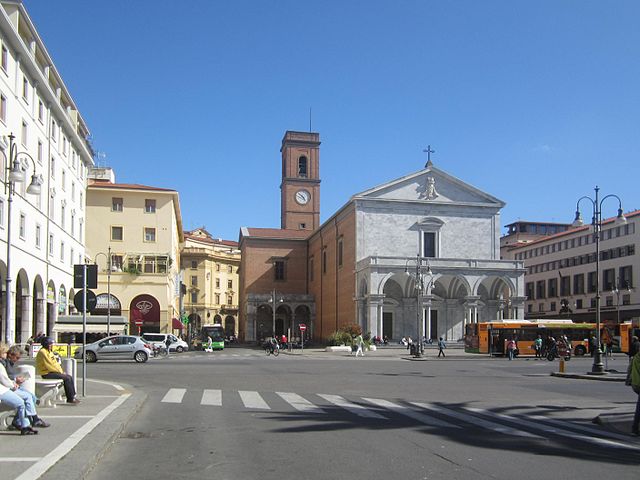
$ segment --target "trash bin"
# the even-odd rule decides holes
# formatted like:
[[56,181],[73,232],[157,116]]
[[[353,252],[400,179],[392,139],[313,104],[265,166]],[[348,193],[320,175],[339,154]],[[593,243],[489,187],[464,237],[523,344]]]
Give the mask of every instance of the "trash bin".
[[77,392],[77,363],[75,359],[71,358],[63,358],[62,361],[62,368],[64,373],[72,376],[74,385],[74,388]]

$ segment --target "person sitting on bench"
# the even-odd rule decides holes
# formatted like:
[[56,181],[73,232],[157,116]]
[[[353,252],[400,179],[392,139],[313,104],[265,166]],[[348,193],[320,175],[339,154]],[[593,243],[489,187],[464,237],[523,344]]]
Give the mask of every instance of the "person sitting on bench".
[[69,404],[77,404],[81,402],[76,397],[76,393],[72,376],[64,373],[61,366],[58,362],[52,350],[54,342],[51,337],[46,337],[41,340],[42,347],[38,352],[36,358],[36,373],[42,376],[43,379],[63,379],[64,385],[65,395]]

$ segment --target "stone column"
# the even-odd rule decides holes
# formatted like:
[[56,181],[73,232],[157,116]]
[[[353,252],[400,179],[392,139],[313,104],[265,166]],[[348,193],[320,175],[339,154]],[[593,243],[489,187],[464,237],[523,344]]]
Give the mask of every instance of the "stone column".
[[42,332],[44,334],[46,326],[46,299],[42,298],[38,298],[34,301],[36,301],[36,332],[31,332],[35,334]]
[[32,334],[32,322],[31,295],[22,295],[22,302],[21,315],[22,319],[20,329],[20,343],[24,343]]
[[372,336],[382,335],[382,318],[384,295],[372,294],[367,296],[367,308],[368,316],[367,321],[368,331],[370,331]]
[[424,334],[427,339],[431,339],[431,315],[432,303],[433,295],[427,295],[423,297],[423,304],[426,308],[426,318],[422,320],[425,324],[424,329]]

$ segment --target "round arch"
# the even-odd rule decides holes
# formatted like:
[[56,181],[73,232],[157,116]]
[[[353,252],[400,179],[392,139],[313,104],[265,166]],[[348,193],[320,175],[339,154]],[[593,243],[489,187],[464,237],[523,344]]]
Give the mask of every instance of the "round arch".
[[[133,298],[129,306],[130,316],[130,320],[129,331],[143,333],[160,333],[160,304],[156,298],[147,294],[142,294]],[[141,323],[141,325],[136,325],[136,323]]]

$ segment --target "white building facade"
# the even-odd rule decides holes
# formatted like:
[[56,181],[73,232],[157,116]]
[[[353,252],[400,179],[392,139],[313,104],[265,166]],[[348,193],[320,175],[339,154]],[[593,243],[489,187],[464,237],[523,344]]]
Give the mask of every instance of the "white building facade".
[[356,212],[356,251],[357,317],[360,324],[374,335],[396,339],[409,335],[414,338],[418,335],[434,339],[441,337],[455,341],[463,338],[466,323],[506,318],[524,318],[524,270],[522,261],[500,260],[499,245],[501,201],[434,167],[430,162],[425,169],[354,196]]
[[[69,313],[74,295],[73,282],[73,264],[84,262],[84,235],[87,168],[93,164],[93,153],[87,141],[88,130],[22,3],[17,1],[0,1],[0,159],[3,188],[0,194],[0,256],[2,339],[11,343],[23,342],[36,333],[51,333],[58,315]],[[17,160],[27,180],[10,186],[9,168],[15,166],[9,160],[11,155]],[[40,195],[27,193],[27,186],[35,175],[41,185]]]

